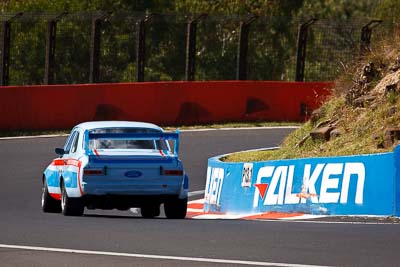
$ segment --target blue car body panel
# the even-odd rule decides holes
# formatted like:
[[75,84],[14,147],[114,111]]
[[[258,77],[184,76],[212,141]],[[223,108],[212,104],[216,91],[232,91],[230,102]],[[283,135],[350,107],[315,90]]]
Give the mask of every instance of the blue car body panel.
[[[180,198],[187,198],[188,188],[188,179],[178,155],[179,145],[179,132],[167,133],[157,126],[152,124],[135,122],[90,122],[77,125],[72,131],[64,147],[65,153],[55,160],[44,170],[43,174],[50,195],[56,199],[60,199],[62,183],[69,197],[84,197],[89,195],[100,196],[114,195],[127,196],[176,196]],[[174,143],[174,148],[170,150],[170,144],[166,141],[171,139]],[[137,148],[138,144],[149,146],[144,148]]]

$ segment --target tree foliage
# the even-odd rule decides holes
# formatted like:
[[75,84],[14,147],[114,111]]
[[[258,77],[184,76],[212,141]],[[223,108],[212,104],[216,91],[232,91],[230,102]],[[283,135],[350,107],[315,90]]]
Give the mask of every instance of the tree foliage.
[[320,59],[327,52],[320,40],[333,47],[330,52],[341,61],[339,50],[353,49],[359,42],[359,32],[363,22],[354,28],[345,28],[349,21],[361,18],[384,17],[389,20],[398,20],[399,0],[362,0],[358,1],[342,0],[298,0],[294,1],[274,0],[253,0],[249,1],[233,0],[178,0],[172,1],[150,0],[62,0],[8,0],[0,2],[0,10],[4,16],[22,11],[28,13],[13,23],[10,74],[11,84],[43,83],[45,41],[47,22],[61,12],[67,11],[70,15],[61,18],[57,25],[56,54],[56,70],[55,74],[57,83],[83,83],[89,80],[89,56],[91,20],[99,15],[98,10],[113,12],[102,24],[100,67],[101,82],[126,82],[135,80],[136,63],[135,45],[137,28],[136,23],[145,14],[153,13],[157,14],[146,23],[146,58],[145,80],[150,81],[184,79],[186,33],[187,19],[207,12],[207,17],[199,21],[197,31],[196,80],[220,80],[235,79],[240,22],[255,14],[259,18],[250,25],[249,46],[249,78],[256,80],[293,80],[294,74],[297,26],[311,17],[327,18],[337,22],[323,33],[318,31],[318,25],[312,27],[309,36],[309,43],[312,50],[307,59],[309,70],[306,74],[307,80],[319,79],[321,71],[330,71],[332,65],[326,64],[325,60],[332,62],[332,58]]

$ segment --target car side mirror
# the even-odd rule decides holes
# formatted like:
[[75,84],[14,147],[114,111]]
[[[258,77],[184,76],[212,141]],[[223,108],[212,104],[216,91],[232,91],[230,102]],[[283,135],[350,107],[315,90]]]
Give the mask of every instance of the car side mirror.
[[61,156],[65,154],[65,152],[63,148],[55,148],[55,152],[56,154]]

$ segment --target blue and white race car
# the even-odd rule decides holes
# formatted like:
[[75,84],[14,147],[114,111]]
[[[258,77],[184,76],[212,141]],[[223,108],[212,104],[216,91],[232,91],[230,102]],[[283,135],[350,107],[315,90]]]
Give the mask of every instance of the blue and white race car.
[[[80,216],[84,214],[84,208],[91,209],[112,209],[127,210],[133,207],[139,207],[143,217],[150,218],[160,216],[160,205],[164,203],[164,210],[167,218],[181,219],[186,217],[188,190],[188,179],[178,155],[179,143],[179,133],[166,133],[159,127],[153,124],[138,122],[112,121],[82,123],[73,128],[63,148],[54,149],[58,155],[44,171],[42,181],[42,211],[47,212],[61,212],[65,215]],[[171,150],[170,144],[174,144]]]

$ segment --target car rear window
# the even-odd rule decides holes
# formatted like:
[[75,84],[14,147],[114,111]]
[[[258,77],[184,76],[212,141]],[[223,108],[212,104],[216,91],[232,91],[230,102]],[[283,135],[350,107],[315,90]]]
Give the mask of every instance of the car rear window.
[[[110,139],[92,140],[89,141],[89,148],[92,149],[147,149],[166,150],[170,150],[166,140],[151,140],[153,139],[146,140],[124,139],[113,140],[111,137]],[[132,133],[159,133],[159,131],[153,129],[141,128],[102,128],[100,129],[96,129],[90,130],[90,133],[101,134],[111,134]]]

